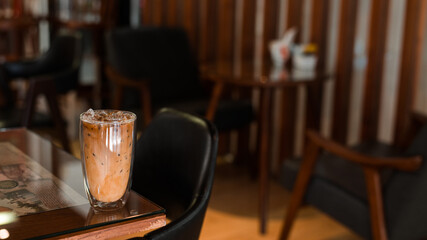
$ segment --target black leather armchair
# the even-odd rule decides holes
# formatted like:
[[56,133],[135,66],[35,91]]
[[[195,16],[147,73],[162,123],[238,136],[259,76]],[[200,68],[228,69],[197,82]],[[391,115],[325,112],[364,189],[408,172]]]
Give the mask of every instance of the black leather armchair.
[[[389,145],[372,142],[363,143],[351,148],[322,137],[315,131],[307,131],[308,144],[302,161],[294,160],[286,161],[283,166],[282,179],[282,184],[293,191],[281,234],[281,239],[287,239],[299,207],[303,201],[319,209],[347,227],[365,239],[425,239],[427,235],[427,229],[425,223],[427,219],[427,165],[425,161],[427,157],[427,125],[423,125],[406,149],[400,150]],[[423,118],[414,114],[414,119],[422,119],[427,124],[427,118]]]
[[[200,78],[198,63],[194,57],[186,32],[180,28],[158,27],[143,27],[139,28],[130,28],[114,29],[107,34],[106,41],[108,64],[106,71],[107,76],[111,81],[116,92],[113,102],[113,108],[135,109],[135,103],[140,103],[139,107],[142,111],[142,116],[146,125],[151,119],[151,114],[163,107],[168,107],[203,116],[207,116],[207,112],[214,111],[215,113],[211,120],[216,126],[219,132],[228,131],[234,129],[239,129],[246,126],[255,119],[254,111],[250,99],[231,100],[225,99],[220,100],[216,109],[209,109],[211,97],[210,90]],[[137,90],[140,94],[132,98],[132,93],[129,89]]]
[[[22,126],[27,127],[41,125],[45,124],[49,122],[49,118],[35,112],[35,102],[38,95],[45,95],[50,108],[51,116],[55,125],[56,131],[61,139],[62,144],[65,149],[69,151],[69,145],[68,140],[64,126],[64,121],[59,109],[57,95],[64,94],[77,87],[79,70],[82,54],[82,46],[80,33],[61,31],[55,38],[47,52],[37,59],[11,62],[7,62],[0,66],[0,90],[4,98],[4,105],[1,109],[0,124],[0,128],[6,128]],[[26,78],[30,82],[22,108],[16,105],[14,96],[10,87],[10,82],[17,78]]]
[[216,128],[207,120],[172,109],[162,109],[153,119],[144,131],[137,143],[134,166],[132,189],[165,208],[167,217],[172,221],[165,226],[147,234],[142,239],[183,239],[187,240],[198,239],[201,229],[210,196],[214,178],[218,141]]

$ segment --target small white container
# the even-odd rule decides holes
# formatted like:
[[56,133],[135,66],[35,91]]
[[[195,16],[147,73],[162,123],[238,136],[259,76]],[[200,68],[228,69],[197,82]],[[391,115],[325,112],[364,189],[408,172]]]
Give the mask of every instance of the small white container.
[[301,46],[295,46],[294,48],[294,52],[292,61],[293,65],[293,68],[304,71],[314,71],[316,67],[317,61],[317,56],[314,54],[308,54],[303,52],[303,46],[299,45]]

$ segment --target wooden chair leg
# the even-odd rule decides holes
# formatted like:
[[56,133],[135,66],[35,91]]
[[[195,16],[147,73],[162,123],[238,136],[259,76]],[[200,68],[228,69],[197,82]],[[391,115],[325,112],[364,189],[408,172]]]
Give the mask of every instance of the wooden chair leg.
[[36,97],[40,94],[44,94],[46,97],[49,105],[51,116],[53,119],[55,126],[56,132],[61,141],[62,146],[66,151],[70,152],[71,148],[70,147],[68,136],[65,129],[64,125],[64,121],[61,114],[59,109],[57,96],[53,81],[50,79],[30,79],[30,84],[29,89],[27,93],[27,97],[26,101],[27,105],[22,118],[22,126],[29,127],[31,123],[33,117]]
[[52,118],[53,118],[57,134],[58,134],[61,141],[62,146],[66,152],[71,152],[70,144],[66,130],[67,129],[63,126],[65,122],[60,111],[58,103],[57,95],[55,90],[51,87],[47,93],[46,96],[49,106]]
[[237,165],[238,164],[248,164],[255,163],[256,161],[255,156],[252,156],[249,146],[250,130],[250,125],[248,125],[238,130],[237,152],[235,157]]
[[294,186],[287,212],[285,216],[281,233],[280,238],[283,240],[289,237],[290,230],[292,226],[298,210],[300,206],[304,196],[312,173],[319,153],[319,146],[311,141],[309,141],[305,152],[303,161]]
[[364,170],[368,196],[369,205],[370,209],[370,216],[372,232],[373,239],[378,240],[384,240],[388,239],[387,236],[385,224],[384,212],[382,194],[381,188],[380,177],[379,173],[376,169],[370,168],[365,167]]
[[29,127],[32,121],[33,117],[34,110],[36,98],[38,96],[39,92],[38,93],[39,90],[36,83],[32,81],[31,80],[26,94],[25,103],[25,108],[23,112],[23,114],[21,118],[21,125],[27,128]]

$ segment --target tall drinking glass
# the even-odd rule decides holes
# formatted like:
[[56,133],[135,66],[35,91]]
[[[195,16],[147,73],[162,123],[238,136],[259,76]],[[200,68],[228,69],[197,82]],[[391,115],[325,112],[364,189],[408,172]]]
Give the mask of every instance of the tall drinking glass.
[[90,109],[80,115],[80,144],[85,188],[87,196],[92,207],[96,210],[114,210],[124,206],[128,197],[131,185],[131,181],[136,135],[136,115],[132,112],[113,110],[94,110]]

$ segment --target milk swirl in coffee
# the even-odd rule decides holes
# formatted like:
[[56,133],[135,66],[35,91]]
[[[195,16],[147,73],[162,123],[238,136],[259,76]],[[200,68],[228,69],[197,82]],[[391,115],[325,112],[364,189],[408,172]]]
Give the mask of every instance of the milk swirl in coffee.
[[135,136],[134,131],[136,115],[130,112],[111,110],[94,110],[90,109],[86,112],[81,114],[81,139],[82,159],[84,162],[84,168],[86,190],[91,201],[105,203],[112,203],[121,200],[128,190],[130,186],[130,176],[132,168],[133,148],[134,140]]

